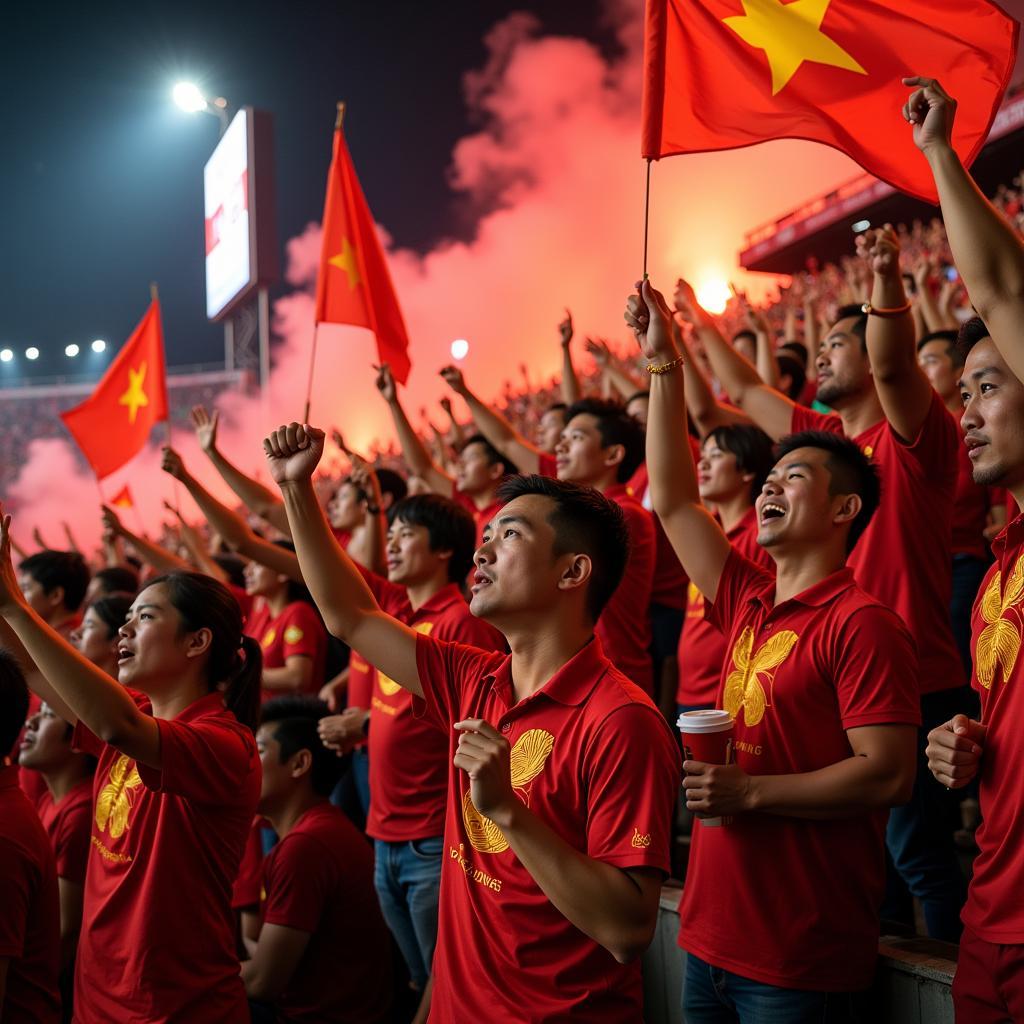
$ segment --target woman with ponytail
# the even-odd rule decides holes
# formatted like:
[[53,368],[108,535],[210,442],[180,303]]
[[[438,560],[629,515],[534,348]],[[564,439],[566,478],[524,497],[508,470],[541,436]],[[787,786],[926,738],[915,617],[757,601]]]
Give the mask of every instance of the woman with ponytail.
[[248,1021],[247,1001],[238,970],[229,895],[260,793],[260,766],[252,731],[258,714],[261,659],[258,644],[243,636],[240,607],[223,583],[195,573],[173,573],[151,581],[134,600],[119,632],[117,681],[111,678],[45,624],[23,599],[10,559],[9,516],[0,524],[0,616],[40,671],[32,678],[41,696],[60,717],[75,725],[75,746],[98,758],[92,831],[75,986],[75,1019],[83,1023],[129,1019],[140,1024],[179,1020],[205,1024]]

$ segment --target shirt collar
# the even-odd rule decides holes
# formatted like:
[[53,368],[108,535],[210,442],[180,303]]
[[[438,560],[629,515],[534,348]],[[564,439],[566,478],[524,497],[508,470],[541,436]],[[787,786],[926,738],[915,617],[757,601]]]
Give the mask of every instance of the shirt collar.
[[435,614],[459,603],[466,603],[458,584],[450,582],[435,593],[416,611],[416,615]]
[[1024,512],[1020,512],[1013,520],[1008,523],[992,542],[992,549],[997,561],[1000,561],[1007,550],[1012,550],[1024,544]]
[[853,570],[848,567],[843,567],[780,605],[776,607],[774,600],[776,580],[766,581],[764,586],[750,595],[749,601],[759,603],[769,612],[779,607],[795,602],[814,607],[820,607],[832,601],[840,594],[854,584]]
[[[189,722],[211,712],[222,711],[226,709],[223,692],[215,690],[191,703],[175,716],[173,721],[180,722]],[[148,711],[152,712],[151,704]]]
[[[543,694],[559,703],[569,706],[577,706],[585,700],[610,667],[610,663],[605,656],[599,638],[595,635],[545,683],[542,688],[525,700],[533,700]],[[510,654],[493,672],[484,677],[509,707],[514,706],[514,694],[511,670],[512,659]]]
[[755,523],[756,517],[756,509],[752,505],[744,514],[732,529],[727,532],[727,537],[732,540],[746,530]]
[[605,498],[613,501],[625,496],[631,497],[635,497],[633,489],[628,483],[616,483],[603,492]]

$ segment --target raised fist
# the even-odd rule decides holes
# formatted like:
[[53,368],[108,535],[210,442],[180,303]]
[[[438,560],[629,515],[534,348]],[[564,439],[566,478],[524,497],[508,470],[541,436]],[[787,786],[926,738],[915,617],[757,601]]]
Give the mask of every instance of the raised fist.
[[467,390],[462,372],[456,366],[448,365],[440,370],[440,375],[454,392],[460,394],[465,394]]
[[385,401],[390,403],[396,401],[396,385],[390,367],[387,363],[383,363],[379,366],[375,367],[377,374],[375,384],[382,397]]
[[926,153],[932,150],[952,149],[951,139],[957,104],[936,80],[922,77],[910,77],[902,79],[903,85],[915,87],[902,111],[904,117],[913,127],[913,140],[919,149]]
[[310,479],[323,454],[325,442],[325,433],[317,428],[293,422],[274,431],[264,439],[263,445],[271,475],[276,483],[281,484]]
[[566,318],[559,323],[558,327],[560,338],[560,342],[563,347],[567,347],[570,343],[574,332],[571,312],[566,307]]
[[161,466],[162,470],[178,480],[184,480],[187,474],[182,458],[174,449],[169,446],[165,446],[161,448],[162,456]]
[[671,330],[672,315],[662,294],[655,289],[647,279],[638,284],[638,292],[629,296],[624,317],[627,324],[633,332],[644,356],[650,360],[665,363],[673,360],[678,356]]
[[858,236],[856,242],[858,256],[865,260],[873,273],[882,276],[888,276],[899,273],[899,242],[891,224],[886,224],[882,228],[870,230]]

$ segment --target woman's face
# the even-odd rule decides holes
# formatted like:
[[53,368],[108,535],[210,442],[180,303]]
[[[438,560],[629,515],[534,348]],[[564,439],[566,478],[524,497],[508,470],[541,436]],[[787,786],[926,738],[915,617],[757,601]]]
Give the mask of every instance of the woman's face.
[[92,663],[107,670],[116,663],[118,637],[112,634],[105,621],[90,607],[86,611],[81,624],[71,635],[71,640],[79,652]]
[[118,678],[121,683],[148,692],[147,681],[166,677],[179,678],[192,668],[196,633],[183,630],[181,616],[171,603],[165,584],[159,583],[145,588],[133,602],[125,623],[118,632],[117,655]]

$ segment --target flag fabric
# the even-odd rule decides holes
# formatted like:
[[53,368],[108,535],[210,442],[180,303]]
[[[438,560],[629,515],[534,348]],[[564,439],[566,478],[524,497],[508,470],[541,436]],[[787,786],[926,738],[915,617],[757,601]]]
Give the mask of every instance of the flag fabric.
[[90,396],[78,406],[61,414],[62,419],[100,480],[127,462],[145,446],[154,423],[168,419],[164,349],[159,303],[155,299]]
[[361,188],[339,123],[335,128],[332,160],[329,172],[322,225],[322,249],[316,289],[316,321],[368,327],[376,336],[379,359],[390,365],[394,377],[403,384],[407,381],[410,366],[407,333],[374,222]]
[[736,148],[782,137],[818,141],[846,153],[867,171],[907,193],[935,203],[938,198],[930,170],[900,112],[911,91],[900,80],[915,75],[936,78],[959,103],[952,143],[968,166],[985,142],[1015,64],[1019,25],[989,0],[740,0],[647,0],[642,125],[642,156],[655,159],[675,154]]
[[134,504],[129,487],[126,483],[108,502],[113,507],[125,509],[134,507]]

